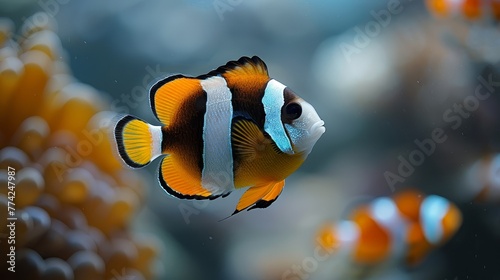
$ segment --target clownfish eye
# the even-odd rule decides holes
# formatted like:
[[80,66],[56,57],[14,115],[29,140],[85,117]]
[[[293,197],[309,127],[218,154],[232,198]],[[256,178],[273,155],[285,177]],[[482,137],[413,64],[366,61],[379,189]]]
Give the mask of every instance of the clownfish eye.
[[300,117],[302,113],[302,106],[297,103],[289,103],[285,108],[286,118],[290,120],[294,120]]

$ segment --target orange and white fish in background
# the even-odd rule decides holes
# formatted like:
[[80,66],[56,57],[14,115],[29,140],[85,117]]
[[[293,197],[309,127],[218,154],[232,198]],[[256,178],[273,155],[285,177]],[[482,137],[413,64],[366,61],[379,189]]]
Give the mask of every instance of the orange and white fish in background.
[[481,20],[483,19],[500,20],[500,0],[427,0],[426,3],[429,10],[439,16],[446,17],[460,17],[469,20]]
[[357,207],[351,214],[349,219],[341,221],[335,224],[329,224],[323,227],[318,234],[319,245],[327,251],[332,253],[332,257],[339,253],[346,254],[352,263],[362,266],[373,266],[388,262],[403,262],[409,265],[414,265],[418,263],[434,248],[449,240],[457,231],[461,225],[462,219],[461,213],[455,205],[446,199],[435,195],[425,196],[415,190],[410,189],[399,193],[391,197],[384,197],[376,199],[368,204]]
[[450,178],[450,185],[458,186],[448,191],[450,193],[446,195],[467,206],[470,213],[475,213],[475,226],[484,226],[489,229],[490,233],[499,238],[500,236],[500,153],[488,152],[467,165]]
[[237,61],[231,61],[207,74],[195,77],[176,75],[165,78],[154,85],[149,92],[152,112],[164,126],[155,126],[129,115],[120,118],[115,128],[115,136],[119,154],[128,165],[135,168],[143,167],[159,156],[163,156],[159,169],[159,182],[166,192],[178,198],[187,199],[213,199],[226,196],[235,189],[249,187],[239,200],[233,215],[245,209],[265,208],[275,201],[282,191],[285,178],[300,167],[321,135],[325,132],[324,123],[311,105],[299,97],[288,87],[269,77],[267,67],[261,59],[255,56],[241,58]]
[[500,154],[487,154],[468,166],[463,174],[457,178],[462,180],[462,187],[459,192],[456,193],[457,198],[465,202],[476,201],[476,202],[493,203],[500,204]]
[[426,6],[431,13],[440,19],[439,26],[443,26],[447,34],[451,34],[450,41],[454,42],[469,52],[471,56],[478,60],[493,63],[500,61],[500,54],[498,51],[498,43],[500,40],[500,29],[499,25],[500,17],[500,0],[426,0]]

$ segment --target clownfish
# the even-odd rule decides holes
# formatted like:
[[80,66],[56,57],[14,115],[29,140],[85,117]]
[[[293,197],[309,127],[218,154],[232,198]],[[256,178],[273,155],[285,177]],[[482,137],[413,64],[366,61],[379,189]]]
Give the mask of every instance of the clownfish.
[[439,16],[447,17],[452,16],[456,16],[464,18],[468,20],[472,20],[487,19],[492,18],[500,21],[500,1],[496,0],[427,0],[426,3],[429,10]]
[[450,239],[456,233],[462,222],[461,212],[455,205],[443,197],[432,195],[426,197],[414,190],[408,190],[400,193],[391,198],[383,197],[376,199],[369,204],[360,206],[353,211],[349,219],[341,221],[336,224],[328,224],[319,231],[317,238],[319,245],[326,250],[333,253],[340,251],[346,252],[354,263],[362,265],[376,265],[388,260],[403,260],[409,265],[414,265],[418,263],[434,248]]
[[470,58],[474,60],[487,62],[495,65],[500,59],[500,54],[498,51],[498,38],[500,38],[500,29],[497,27],[500,20],[500,0],[427,0],[426,5],[428,10],[439,19],[438,28],[441,31],[444,41],[452,47],[458,47],[466,51]]
[[300,167],[325,129],[324,124],[313,107],[294,93],[290,88],[269,77],[266,65],[258,56],[241,58],[197,77],[174,75],[157,82],[150,90],[150,103],[153,113],[163,125],[155,126],[128,114],[117,121],[114,132],[119,154],[130,167],[139,168],[148,164],[157,157],[164,156],[160,163],[158,179],[161,186],[168,194],[181,199],[213,199],[226,196],[235,189],[249,187],[243,194],[231,216],[245,209],[266,208],[275,201],[282,191],[285,179]]
[[463,180],[463,187],[459,193],[462,199],[466,201],[472,201],[488,203],[500,203],[500,154],[487,154],[476,161],[468,167],[460,178]]

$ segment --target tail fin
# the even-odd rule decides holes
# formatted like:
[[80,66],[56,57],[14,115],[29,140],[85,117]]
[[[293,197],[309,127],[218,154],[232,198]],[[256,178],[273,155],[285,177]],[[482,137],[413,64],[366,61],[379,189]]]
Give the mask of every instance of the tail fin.
[[119,154],[125,162],[125,163],[134,168],[139,168],[145,166],[155,158],[161,154],[162,131],[161,127],[151,125],[135,117],[128,115],[126,115],[117,122],[114,132]]

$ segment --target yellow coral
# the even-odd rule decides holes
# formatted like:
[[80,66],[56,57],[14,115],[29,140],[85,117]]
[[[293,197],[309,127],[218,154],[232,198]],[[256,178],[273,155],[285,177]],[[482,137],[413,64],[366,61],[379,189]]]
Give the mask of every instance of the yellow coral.
[[[155,239],[139,239],[133,235],[129,227],[131,219],[140,207],[144,197],[143,179],[135,173],[125,169],[116,159],[108,135],[108,123],[113,114],[103,111],[107,105],[92,87],[75,81],[68,69],[58,36],[47,26],[26,26],[20,40],[14,41],[11,34],[13,25],[9,20],[0,19],[0,117],[3,121],[0,130],[0,252],[0,279],[116,279],[130,275],[140,279],[153,279],[152,265],[158,252]],[[15,274],[9,271],[9,257],[2,252],[10,252],[10,246],[15,246]],[[15,217],[15,244],[8,243],[11,232],[7,226],[9,217]],[[15,183],[15,194],[7,188],[9,182]],[[15,216],[8,214],[8,206],[14,206]],[[13,177],[8,177],[8,169],[16,171]]]

